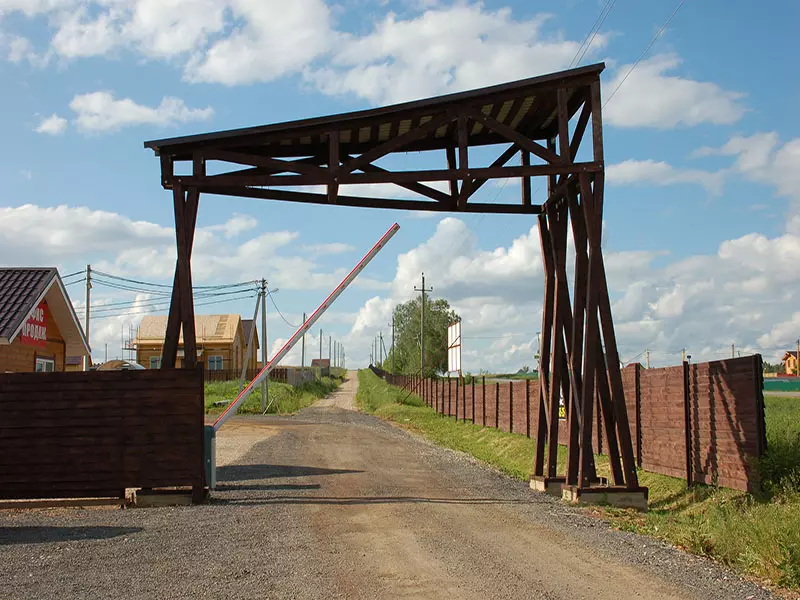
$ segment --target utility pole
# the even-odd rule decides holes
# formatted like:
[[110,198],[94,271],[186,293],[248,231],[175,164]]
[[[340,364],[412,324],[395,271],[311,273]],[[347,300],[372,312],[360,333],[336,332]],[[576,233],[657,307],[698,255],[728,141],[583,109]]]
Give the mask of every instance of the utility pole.
[[[266,301],[267,281],[262,278],[261,283],[261,298],[262,320],[262,347],[261,351],[262,359],[262,368],[266,366],[268,357],[267,348],[268,343],[267,328]],[[265,412],[268,402],[268,373],[262,383],[261,408],[261,413]]]
[[735,344],[731,344],[731,358],[735,358]]
[[393,312],[392,319],[392,344],[391,348],[392,358],[392,375],[395,376],[395,318]]
[[646,362],[646,368],[649,369],[651,368],[650,359],[650,353],[649,349],[647,349],[645,350]]
[[421,322],[420,345],[420,355],[421,359],[420,370],[420,374],[424,379],[425,355],[425,296],[425,292],[432,292],[434,288],[426,289],[425,283],[424,271],[421,275],[421,288],[414,287],[414,291],[419,291],[421,294]]
[[[305,333],[302,337],[301,348],[301,379],[304,379],[304,375],[305,353]],[[303,316],[303,323],[307,322],[306,321],[306,314],[304,311]]]
[[686,349],[685,346],[682,350],[682,362],[686,362]]
[[105,346],[105,358],[104,362],[107,362],[108,360],[108,344],[106,341]]
[[322,357],[322,349],[323,337],[323,333],[322,329],[320,329],[319,342],[319,358],[321,363]]
[[[85,337],[88,346],[90,343],[90,292],[92,288],[91,279],[91,265],[87,264],[86,271],[85,311]],[[84,371],[88,371],[91,364],[91,353],[88,357],[84,357]]]
[[329,366],[331,363],[331,353],[332,341],[332,337],[333,336],[329,335],[329,350],[328,354]]
[[798,338],[797,343],[796,366],[795,373],[796,375],[800,375],[800,338]]
[[382,332],[383,331],[379,332],[379,363],[382,365],[386,357],[384,356],[383,349],[383,343]]

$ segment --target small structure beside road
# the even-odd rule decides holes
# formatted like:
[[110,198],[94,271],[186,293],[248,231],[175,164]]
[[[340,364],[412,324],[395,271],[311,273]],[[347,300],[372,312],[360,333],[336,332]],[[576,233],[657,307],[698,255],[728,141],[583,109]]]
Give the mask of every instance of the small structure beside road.
[[0,268],[0,372],[61,372],[69,370],[83,370],[75,367],[75,363],[82,364],[84,357],[90,357],[90,348],[66,290],[56,268]]

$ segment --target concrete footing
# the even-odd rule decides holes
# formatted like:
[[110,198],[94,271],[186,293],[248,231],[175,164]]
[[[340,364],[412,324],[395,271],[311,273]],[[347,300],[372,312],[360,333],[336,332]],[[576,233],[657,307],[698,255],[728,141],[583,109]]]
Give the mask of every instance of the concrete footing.
[[565,484],[562,488],[562,499],[569,502],[612,506],[622,508],[633,508],[639,511],[646,512],[648,507],[648,488],[642,487],[630,489],[625,487],[608,486],[602,487],[579,487]]
[[129,500],[131,506],[143,508],[190,505],[192,504],[192,491],[174,490],[137,490],[130,495]]
[[535,475],[531,477],[530,484],[530,488],[539,492],[543,492],[556,497],[562,497],[562,487],[565,483],[566,479],[565,477],[548,477]]

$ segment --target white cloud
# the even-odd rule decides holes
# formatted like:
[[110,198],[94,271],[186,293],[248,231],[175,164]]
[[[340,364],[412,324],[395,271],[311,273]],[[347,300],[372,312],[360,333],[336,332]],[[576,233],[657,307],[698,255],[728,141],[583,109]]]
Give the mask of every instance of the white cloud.
[[209,226],[204,228],[205,231],[221,231],[226,238],[230,238],[235,237],[243,233],[256,227],[258,223],[256,219],[248,215],[234,214],[226,223],[218,225]]
[[757,133],[750,136],[734,136],[720,148],[703,147],[694,153],[695,156],[704,156],[719,155],[735,157],[733,169],[750,180],[774,186],[778,194],[796,200],[800,200],[800,138],[794,138],[785,143],[781,143],[777,132]]
[[185,77],[192,82],[211,82],[233,85],[269,81],[288,73],[297,72],[329,49],[333,39],[328,6],[321,0],[295,0],[288,2],[277,0],[239,0],[229,3],[233,18],[245,25],[233,29],[230,35],[214,42],[204,53],[196,55],[187,63]]
[[113,131],[128,126],[146,124],[164,126],[200,120],[207,120],[213,116],[214,112],[212,108],[194,109],[187,107],[183,100],[172,97],[164,97],[156,108],[138,104],[129,98],[117,99],[108,91],[99,91],[75,96],[69,106],[76,114],[75,122],[78,128],[85,132],[96,132]]
[[607,182],[615,185],[643,184],[658,185],[662,186],[688,183],[702,185],[710,195],[718,195],[722,193],[724,178],[724,172],[712,172],[694,169],[676,168],[663,161],[629,159],[617,164],[608,165],[606,170]]
[[[510,9],[486,10],[481,3],[458,3],[450,6],[430,8],[421,15],[405,19],[391,13],[366,35],[343,35],[334,52],[331,66],[306,71],[306,78],[328,94],[355,94],[375,104],[395,102],[514,80],[565,68],[580,47],[580,42],[567,40],[557,34],[546,35],[543,31],[547,16],[542,14],[527,20],[515,20]],[[594,40],[592,50],[603,47],[608,37],[600,33]]]
[[[679,126],[693,126],[703,123],[720,124],[732,124],[739,120],[746,110],[742,104],[743,94],[725,90],[713,83],[703,82],[669,74],[680,66],[681,60],[676,54],[662,54],[643,61],[634,69],[604,110],[604,118],[610,124],[622,127],[648,127],[667,129]],[[619,84],[632,65],[621,65],[615,75],[604,87],[607,97]]]
[[332,243],[327,243],[304,245],[300,248],[313,256],[319,256],[341,254],[350,252],[355,250],[355,247],[347,243],[336,242]]
[[42,118],[39,124],[35,129],[36,132],[51,135],[60,135],[67,129],[68,120],[55,114],[50,115],[52,116]]

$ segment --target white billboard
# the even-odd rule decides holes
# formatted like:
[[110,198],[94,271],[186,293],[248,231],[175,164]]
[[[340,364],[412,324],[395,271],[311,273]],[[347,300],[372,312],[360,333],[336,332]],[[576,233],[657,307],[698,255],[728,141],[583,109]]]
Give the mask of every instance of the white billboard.
[[447,334],[448,350],[448,372],[461,372],[461,322],[459,321],[448,326]]

